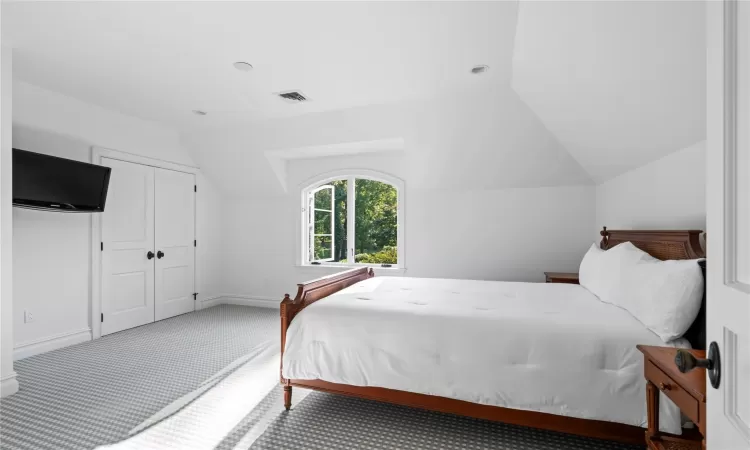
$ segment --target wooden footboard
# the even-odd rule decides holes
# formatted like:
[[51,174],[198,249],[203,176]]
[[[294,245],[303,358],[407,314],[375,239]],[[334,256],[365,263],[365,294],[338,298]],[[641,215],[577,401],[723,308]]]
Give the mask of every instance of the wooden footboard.
[[[374,277],[374,271],[370,268],[365,267],[357,269],[353,269],[299,284],[296,296],[293,300],[286,293],[280,305],[281,325],[281,352],[283,361],[287,329],[294,318],[301,310],[315,302],[361,281]],[[281,382],[285,388],[285,407],[289,408],[291,397],[291,385],[289,381],[284,379],[281,372]]]
[[[344,385],[318,380],[299,380],[285,379],[281,371],[280,380],[284,390],[284,405],[287,410],[291,408],[292,387],[296,386],[308,389],[430,410],[495,421],[580,435],[590,437],[615,440],[628,443],[639,444],[644,443],[644,429],[639,427],[595,420],[590,420],[472,403],[443,397],[419,394],[376,387],[361,387]],[[281,303],[281,341],[282,363],[287,330],[294,317],[303,309],[313,303],[360,281],[368,279],[374,276],[372,269],[362,267],[297,285],[299,290],[293,301],[287,293]]]

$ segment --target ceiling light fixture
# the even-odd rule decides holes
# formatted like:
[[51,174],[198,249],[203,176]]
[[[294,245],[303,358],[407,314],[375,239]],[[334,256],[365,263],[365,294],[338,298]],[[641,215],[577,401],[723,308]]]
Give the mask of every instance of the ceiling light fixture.
[[207,115],[207,113],[206,111],[198,110],[192,110],[192,113],[199,116],[203,116]]
[[486,72],[489,70],[489,66],[485,65],[479,65],[472,68],[471,71],[472,74],[481,74]]
[[233,64],[234,68],[240,71],[247,72],[252,71],[253,67],[250,63],[239,61],[241,62],[236,62]]

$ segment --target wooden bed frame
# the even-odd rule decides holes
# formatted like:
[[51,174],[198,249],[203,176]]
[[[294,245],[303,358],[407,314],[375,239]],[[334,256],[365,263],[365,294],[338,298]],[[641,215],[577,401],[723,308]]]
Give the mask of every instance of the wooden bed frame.
[[[479,404],[448,398],[377,387],[361,387],[314,380],[284,379],[282,373],[281,382],[283,387],[285,409],[291,409],[292,386],[320,391],[470,417],[579,435],[643,445],[645,428],[597,420],[592,420]],[[673,231],[640,231],[608,230],[604,226],[600,245],[602,249],[607,249],[622,242],[629,241],[658,259],[693,259],[706,257],[699,240],[701,230]],[[299,284],[296,296],[293,301],[287,293],[280,305],[281,323],[281,340],[282,362],[287,330],[291,322],[300,311],[311,304],[358,282],[375,276],[373,270],[365,267],[351,270]],[[691,329],[691,333],[705,333],[705,317],[703,311]]]

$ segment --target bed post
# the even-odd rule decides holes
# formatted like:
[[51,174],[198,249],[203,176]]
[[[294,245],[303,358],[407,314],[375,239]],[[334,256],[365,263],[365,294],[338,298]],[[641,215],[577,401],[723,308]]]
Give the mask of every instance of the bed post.
[[[281,359],[283,362],[283,354],[285,347],[286,334],[289,323],[288,309],[293,307],[293,303],[288,293],[284,297],[280,305],[281,327]],[[282,361],[280,364],[280,379],[284,392],[284,406],[286,410],[290,409],[291,405],[292,387],[289,381],[284,379],[282,371],[283,363]]]
[[300,311],[311,304],[360,281],[374,277],[374,271],[370,268],[365,267],[350,270],[298,284],[298,289],[295,299],[291,299],[289,294],[286,294],[280,304],[281,332],[281,344],[280,383],[283,387],[284,395],[284,407],[288,411],[291,407],[292,387],[292,380],[285,379],[283,375],[283,356],[285,347],[287,330],[291,322]]
[[609,248],[609,233],[606,226],[604,226],[602,232],[601,230],[600,234],[602,237],[602,239],[600,243],[600,248],[605,250]]

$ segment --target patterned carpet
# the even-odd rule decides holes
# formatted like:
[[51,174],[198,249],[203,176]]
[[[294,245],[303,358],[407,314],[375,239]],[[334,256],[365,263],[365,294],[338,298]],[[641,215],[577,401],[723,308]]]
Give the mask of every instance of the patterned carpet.
[[[93,341],[15,362],[22,391],[0,403],[0,448],[5,449],[88,449],[112,443],[122,448],[311,449],[397,449],[432,450],[444,449],[563,450],[631,450],[642,448],[548,432],[320,393],[309,393],[295,388],[295,404],[290,412],[282,411],[280,388],[272,387],[274,380],[264,384],[253,407],[240,411],[240,419],[222,423],[228,431],[219,439],[203,446],[200,437],[216,427],[216,418],[190,409],[224,386],[248,379],[241,366],[231,366],[263,344],[278,339],[278,310],[222,305],[115,334]],[[184,395],[189,395],[222,370],[230,375],[194,402],[180,408],[176,414],[150,427],[142,424]],[[191,427],[187,436],[168,428],[169,422],[179,422],[185,413],[202,425]],[[145,431],[133,439],[128,433],[140,425]],[[277,364],[274,370],[261,376],[278,377]],[[149,440],[137,440],[150,433],[158,436]]]
[[15,367],[21,389],[18,393],[0,402],[0,441],[2,449],[87,449],[119,441],[128,437],[128,432],[176,399],[196,389],[206,380],[272,336],[278,337],[279,319],[278,310],[222,305],[105,336],[96,340],[17,361]]
[[314,449],[318,450],[375,449],[445,450],[449,449],[476,450],[639,450],[645,448],[546,431],[427,411],[322,393],[312,392],[298,406],[279,415],[252,447],[254,449]]

